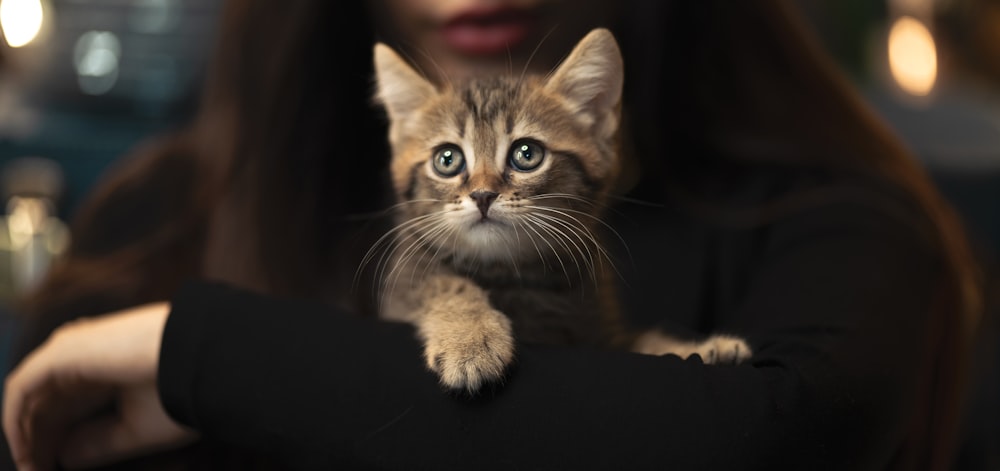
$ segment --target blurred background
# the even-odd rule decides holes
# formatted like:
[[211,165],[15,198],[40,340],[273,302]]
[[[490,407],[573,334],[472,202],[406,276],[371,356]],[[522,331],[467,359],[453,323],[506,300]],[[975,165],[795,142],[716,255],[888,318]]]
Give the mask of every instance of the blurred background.
[[9,347],[17,329],[8,307],[13,296],[30,288],[69,241],[66,225],[81,200],[106,168],[145,138],[179,124],[193,112],[208,55],[212,48],[220,0],[0,0],[0,198],[0,373],[5,375],[9,365]]
[[[145,138],[180,124],[193,113],[206,61],[212,46],[221,0],[0,0],[0,196],[0,374],[8,368],[7,348],[17,326],[2,306],[37,280],[70,238],[63,221],[71,218],[78,204],[106,168]],[[795,0],[824,45],[873,106],[912,149],[965,220],[985,261],[1000,250],[1000,0]],[[1000,469],[1000,388],[992,341],[987,341],[978,351],[974,392],[959,469]],[[983,325],[983,339],[994,340],[997,330],[995,322]],[[986,268],[993,274],[995,266],[991,261]]]

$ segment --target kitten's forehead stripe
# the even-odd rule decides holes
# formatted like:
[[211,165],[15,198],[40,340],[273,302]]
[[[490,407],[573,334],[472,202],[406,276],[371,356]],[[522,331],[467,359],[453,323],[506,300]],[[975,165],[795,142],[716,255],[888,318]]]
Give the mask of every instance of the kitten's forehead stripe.
[[477,158],[476,163],[476,171],[483,171],[494,172],[498,169],[493,158],[497,143],[497,137],[495,131],[489,123],[477,122],[476,121],[473,134],[473,148]]
[[463,110],[456,110],[456,113],[453,115],[455,128],[458,129],[458,133],[460,140],[465,138],[466,125],[468,120],[468,114]]
[[505,149],[498,149],[503,137],[511,132],[515,124],[514,110],[521,107],[519,90],[512,81],[501,78],[488,78],[478,80],[466,85],[460,92],[463,108],[470,114],[466,117],[473,122],[472,140],[473,152],[476,156],[476,171],[486,171],[503,174]]
[[476,100],[474,91],[470,88],[466,88],[463,92],[461,96],[466,108],[470,112],[472,116],[478,119],[479,115],[479,106]]
[[478,122],[493,122],[518,99],[518,90],[511,81],[498,78],[476,80],[466,85],[461,93],[462,99],[467,109],[471,111]]

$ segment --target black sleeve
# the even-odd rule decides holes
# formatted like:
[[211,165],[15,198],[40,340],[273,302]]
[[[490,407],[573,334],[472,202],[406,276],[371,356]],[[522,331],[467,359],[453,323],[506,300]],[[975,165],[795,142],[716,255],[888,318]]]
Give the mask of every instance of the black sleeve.
[[904,225],[864,209],[837,207],[774,226],[733,328],[747,335],[756,354],[750,363],[738,366],[706,366],[699,360],[523,345],[509,383],[474,400],[445,394],[421,362],[421,351],[410,327],[350,316],[315,304],[262,297],[211,284],[191,284],[177,296],[165,331],[160,369],[160,393],[169,412],[178,420],[224,441],[289,457],[302,467],[334,468],[336,464],[395,469],[885,469],[903,438],[921,381],[920,360],[925,355],[930,293],[939,264]]

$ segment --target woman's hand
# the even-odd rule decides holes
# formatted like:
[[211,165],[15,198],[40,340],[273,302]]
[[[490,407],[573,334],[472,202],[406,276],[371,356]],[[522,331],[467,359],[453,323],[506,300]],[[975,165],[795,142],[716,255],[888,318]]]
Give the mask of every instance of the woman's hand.
[[96,318],[76,321],[57,329],[45,343],[27,357],[6,379],[3,409],[3,427],[14,459],[20,471],[52,469],[56,460],[70,469],[110,463],[152,452],[181,446],[195,439],[195,435],[169,418],[162,406],[156,388],[156,378],[162,334],[170,308],[167,303],[156,303]]

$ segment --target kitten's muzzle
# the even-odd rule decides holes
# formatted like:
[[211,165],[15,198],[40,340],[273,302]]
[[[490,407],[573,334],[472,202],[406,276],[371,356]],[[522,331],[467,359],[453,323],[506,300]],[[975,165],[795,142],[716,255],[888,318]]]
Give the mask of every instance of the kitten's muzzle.
[[486,219],[488,214],[489,208],[494,201],[499,197],[499,193],[490,191],[478,190],[473,192],[469,195],[471,199],[475,201],[482,215],[483,219]]

